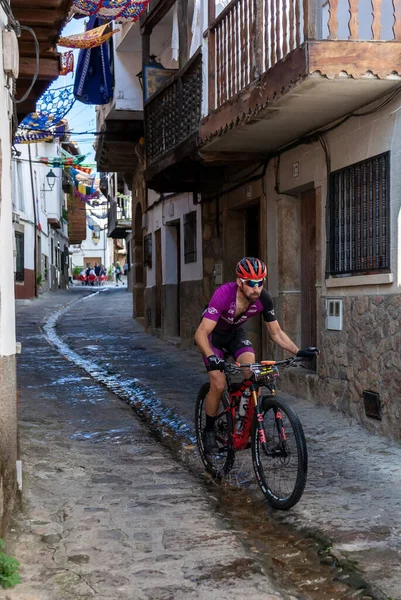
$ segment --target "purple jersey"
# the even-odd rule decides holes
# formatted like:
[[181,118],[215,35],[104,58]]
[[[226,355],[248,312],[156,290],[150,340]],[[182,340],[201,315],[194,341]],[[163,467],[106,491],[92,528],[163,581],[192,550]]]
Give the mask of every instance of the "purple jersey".
[[214,331],[221,332],[225,332],[234,331],[243,324],[250,318],[259,313],[263,313],[264,320],[268,322],[276,321],[272,298],[268,291],[264,289],[256,302],[249,305],[246,311],[238,316],[235,321],[236,306],[237,282],[229,282],[221,286],[215,291],[203,316],[217,323]]

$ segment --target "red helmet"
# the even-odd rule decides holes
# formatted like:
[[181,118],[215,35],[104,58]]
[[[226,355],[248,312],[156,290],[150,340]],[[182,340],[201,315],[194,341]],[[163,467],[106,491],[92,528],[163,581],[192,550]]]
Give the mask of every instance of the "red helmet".
[[267,270],[266,266],[260,259],[251,257],[245,257],[239,261],[236,267],[236,274],[238,278],[245,279],[253,279],[257,280],[264,279],[267,274]]

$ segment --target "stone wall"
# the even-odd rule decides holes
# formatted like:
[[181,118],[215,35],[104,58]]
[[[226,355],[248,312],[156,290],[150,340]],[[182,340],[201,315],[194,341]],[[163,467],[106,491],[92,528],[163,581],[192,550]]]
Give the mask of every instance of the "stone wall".
[[181,318],[180,325],[181,330],[180,335],[183,345],[190,347],[194,346],[194,334],[200,322],[202,313],[208,301],[204,288],[204,282],[200,280],[196,281],[181,282],[180,290],[181,298],[181,307],[180,314]]
[[16,490],[16,471],[17,449],[17,417],[16,394],[16,371],[15,356],[0,357],[0,475],[0,538],[3,537],[11,516],[14,506]]
[[[299,369],[283,374],[280,387],[285,391],[307,397],[316,402],[330,405],[355,418],[371,431],[375,431],[395,439],[401,440],[401,295],[343,297],[343,310],[344,318],[342,331],[327,331],[324,326],[320,328],[319,343],[321,355],[318,361],[318,375],[305,374]],[[382,422],[366,416],[362,394],[365,389],[380,394],[382,410]],[[325,312],[325,300],[320,299],[320,319],[324,324]]]
[[214,201],[202,204],[202,221],[203,243],[203,289],[205,297],[205,303],[207,303],[216,288],[214,281],[214,272],[216,262],[223,262],[223,223],[221,206],[220,201]]

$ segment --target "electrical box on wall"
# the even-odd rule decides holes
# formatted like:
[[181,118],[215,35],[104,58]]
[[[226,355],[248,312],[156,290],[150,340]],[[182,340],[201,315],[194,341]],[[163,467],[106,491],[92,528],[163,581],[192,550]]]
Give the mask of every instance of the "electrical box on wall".
[[14,31],[8,30],[3,30],[3,66],[4,72],[8,74],[17,79],[19,74],[19,53],[18,42],[17,37]]
[[343,300],[339,298],[328,298],[326,301],[326,330],[337,330],[339,331],[343,329]]

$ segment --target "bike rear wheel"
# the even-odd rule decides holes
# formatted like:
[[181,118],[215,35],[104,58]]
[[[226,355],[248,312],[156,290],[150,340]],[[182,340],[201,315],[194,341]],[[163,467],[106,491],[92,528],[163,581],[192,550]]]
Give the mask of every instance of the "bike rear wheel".
[[230,412],[222,414],[229,404],[227,391],[223,394],[215,424],[216,433],[219,452],[215,454],[209,454],[205,452],[202,440],[202,435],[206,422],[206,416],[204,406],[205,402],[205,398],[210,388],[209,383],[205,383],[200,389],[197,397],[195,415],[195,425],[197,442],[201,459],[207,471],[215,477],[220,478],[229,473],[233,467],[235,459],[235,453],[232,449],[231,444],[233,429],[232,417]]
[[[252,456],[255,473],[259,485],[269,503],[275,508],[285,510],[294,506],[301,499],[306,483],[308,462],[306,441],[301,423],[293,408],[285,400],[272,396],[266,396],[262,398],[261,407],[266,438],[269,449],[267,454],[259,440],[256,417],[255,415],[252,432]],[[278,410],[281,414],[282,424],[285,432],[286,440],[280,440],[276,417]]]

